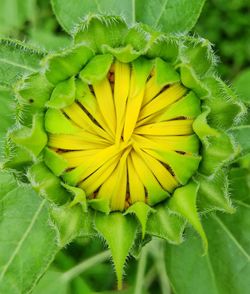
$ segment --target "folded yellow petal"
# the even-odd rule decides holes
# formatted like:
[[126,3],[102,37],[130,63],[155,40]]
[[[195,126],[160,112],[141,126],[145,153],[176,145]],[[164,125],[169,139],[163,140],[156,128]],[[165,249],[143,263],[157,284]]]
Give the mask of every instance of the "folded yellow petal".
[[136,152],[139,154],[158,181],[165,190],[169,192],[173,192],[173,191],[178,185],[178,183],[174,176],[168,171],[166,167],[153,157],[148,154],[139,148],[136,148]]
[[133,134],[132,139],[137,143],[140,148],[144,149],[165,150],[179,151],[187,153],[198,153],[199,149],[199,141],[196,135],[178,136],[149,136],[151,135],[145,136]]
[[112,133],[108,127],[106,122],[105,121],[98,105],[96,97],[92,94],[90,90],[88,88],[88,92],[82,97],[79,97],[78,100],[81,105],[86,109],[91,116],[106,132],[111,140],[113,139],[113,137]]
[[115,109],[112,91],[111,86],[107,78],[106,78],[101,81],[94,84],[93,83],[93,87],[97,101],[100,111],[109,128],[113,135],[115,134],[116,126],[116,118]]
[[108,140],[110,139],[107,133],[93,122],[89,116],[77,103],[73,103],[73,104],[63,109],[64,113],[68,114],[67,115],[73,122],[84,130],[88,131],[97,135]]
[[133,132],[136,125],[137,120],[140,112],[141,105],[144,93],[144,89],[143,89],[134,97],[129,97],[128,99],[126,113],[124,127],[123,138],[125,142],[129,140]]
[[85,162],[88,157],[96,156],[95,155],[96,153],[101,150],[95,149],[90,149],[90,150],[72,151],[64,152],[60,153],[60,156],[66,160],[68,165],[68,168],[73,168],[78,166]]
[[142,106],[146,105],[149,102],[161,91],[162,87],[156,80],[156,75],[152,76],[146,84],[144,97],[143,99]]
[[87,179],[80,183],[79,187],[81,187],[85,192],[87,196],[89,196],[93,194],[110,176],[116,167],[118,163],[118,159],[120,158],[120,155],[117,155],[103,164],[97,171],[90,175]]
[[169,105],[173,103],[179,99],[187,92],[186,88],[179,84],[176,84],[172,85],[156,97],[149,103],[143,107],[140,113],[139,120],[141,120],[160,111],[164,109]]
[[182,135],[189,135],[193,133],[192,124],[193,124],[193,120],[172,120],[174,121],[169,121],[157,123],[150,124],[136,128],[135,131],[136,134],[151,135],[157,136]]
[[130,84],[130,66],[127,64],[116,61],[115,64],[115,71],[114,92],[114,100],[116,112],[116,118],[117,122],[116,129],[116,143],[117,143],[121,140],[121,136],[122,134],[126,108],[126,104],[129,92]]
[[106,140],[102,140],[98,137],[92,134],[86,132],[82,132],[78,134],[80,135],[63,135],[51,134],[49,135],[48,146],[49,146],[53,148],[69,150],[78,150],[104,148],[108,146]]
[[145,189],[143,184],[135,170],[130,154],[127,159],[127,166],[128,172],[129,186],[130,200],[131,204],[132,204],[139,201],[144,202],[145,202]]
[[146,164],[142,158],[134,151],[132,151],[131,154],[132,161],[137,174],[139,177],[141,181],[146,188],[147,194],[147,201],[149,205],[153,205],[165,199],[169,196],[168,192],[163,189],[163,188],[157,180],[150,169]]

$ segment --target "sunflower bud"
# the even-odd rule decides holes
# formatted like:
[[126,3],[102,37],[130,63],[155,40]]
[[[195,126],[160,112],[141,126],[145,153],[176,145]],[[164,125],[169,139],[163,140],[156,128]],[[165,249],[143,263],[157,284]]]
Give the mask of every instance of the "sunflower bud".
[[43,61],[41,71],[23,79],[16,88],[21,120],[10,134],[10,145],[15,151],[7,165],[15,167],[16,157],[27,166],[29,179],[35,189],[52,204],[52,217],[60,232],[62,243],[66,244],[74,236],[84,235],[83,218],[88,224],[88,235],[90,231],[89,226],[104,237],[111,249],[120,288],[122,276],[122,269],[127,256],[133,247],[135,238],[140,234],[142,242],[145,235],[163,238],[176,245],[182,242],[182,235],[186,222],[190,223],[202,237],[205,252],[207,243],[198,212],[221,210],[230,213],[234,212],[228,194],[227,166],[237,153],[239,149],[228,129],[238,123],[245,111],[244,106],[234,98],[234,94],[214,73],[215,59],[209,41],[186,36],[167,35],[156,32],[143,24],[129,28],[120,17],[90,16],[75,30],[74,47],[48,56]]

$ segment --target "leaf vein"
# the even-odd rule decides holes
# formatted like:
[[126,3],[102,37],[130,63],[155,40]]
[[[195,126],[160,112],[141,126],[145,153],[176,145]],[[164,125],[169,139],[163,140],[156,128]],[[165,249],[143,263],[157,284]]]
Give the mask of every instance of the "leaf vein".
[[17,67],[22,68],[29,71],[35,72],[37,70],[28,66],[24,65],[8,60],[4,59],[5,58],[0,58],[0,62],[11,65]]
[[226,233],[229,237],[235,244],[236,246],[239,250],[247,259],[248,260],[250,260],[250,256],[248,254],[245,250],[237,240],[230,230],[229,230],[217,216],[213,215],[213,219],[217,221],[217,222]]
[[15,249],[7,262],[3,268],[2,272],[0,276],[0,281],[1,281],[8,270],[12,262],[18,253],[24,242],[28,236],[34,225],[45,204],[45,200],[43,200],[39,206],[30,223],[23,235],[23,236],[18,243]]

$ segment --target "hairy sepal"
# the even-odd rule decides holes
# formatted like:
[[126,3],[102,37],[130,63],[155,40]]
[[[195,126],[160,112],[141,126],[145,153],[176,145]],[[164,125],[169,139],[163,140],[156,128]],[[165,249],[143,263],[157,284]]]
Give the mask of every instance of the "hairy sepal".
[[181,215],[185,219],[193,226],[200,236],[202,238],[204,251],[205,253],[207,252],[208,244],[205,232],[204,231],[200,220],[199,217],[196,205],[197,196],[198,188],[199,190],[199,185],[193,181],[191,181],[186,185],[175,190],[173,195],[169,201],[168,206],[171,210]]
[[122,41],[127,29],[127,26],[125,22],[122,18],[115,16],[87,15],[75,30],[74,35],[74,42],[77,44],[83,42],[92,48],[97,53],[103,53],[102,45],[107,45],[113,48],[119,47],[122,45]]
[[118,289],[121,290],[122,286],[123,268],[130,251],[134,243],[136,237],[137,227],[137,222],[132,216],[128,215],[124,216],[124,215],[118,212],[114,212],[108,215],[105,215],[97,212],[94,220],[95,226],[98,232],[103,236],[107,243],[111,251],[112,257],[114,264],[118,282]]
[[186,221],[178,215],[169,209],[166,201],[163,203],[159,204],[154,207],[155,213],[150,216],[147,222],[146,229],[146,233],[153,236],[164,239],[172,244],[178,244],[182,243],[183,239],[182,235],[185,227]]

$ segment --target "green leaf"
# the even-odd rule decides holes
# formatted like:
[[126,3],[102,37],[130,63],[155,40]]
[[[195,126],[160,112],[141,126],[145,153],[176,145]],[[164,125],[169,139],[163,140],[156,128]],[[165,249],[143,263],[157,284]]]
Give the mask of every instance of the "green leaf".
[[21,29],[25,23],[25,21],[32,21],[34,20],[35,8],[35,1],[33,0],[28,0],[24,1],[16,0],[8,1],[10,0],[1,0],[0,21],[0,34],[4,34],[7,35],[11,34],[16,33],[17,29]]
[[249,141],[250,133],[250,126],[248,125],[244,126],[242,126],[234,127],[232,130],[231,128],[231,132],[236,140],[236,143],[239,145],[241,153],[240,151],[240,154],[241,156],[245,155],[250,152],[250,139]]
[[250,192],[250,175],[249,171],[245,168],[232,168],[230,171],[229,175],[230,185],[231,192],[237,205],[238,202],[242,202],[246,204],[250,205],[250,196],[249,198]]
[[240,99],[244,102],[250,104],[250,89],[249,85],[250,81],[250,69],[246,69],[237,76],[233,83],[233,85],[236,89]]
[[37,286],[32,293],[35,294],[44,294],[42,293],[51,294],[59,293],[62,294],[68,294],[70,290],[70,286],[68,282],[69,281],[62,281],[60,280],[62,273],[59,272],[59,271],[51,269],[52,270],[49,270],[39,282]]
[[206,0],[141,0],[136,2],[136,20],[144,23],[149,25],[154,28],[160,29],[161,31],[169,33],[172,32],[186,32],[190,31],[195,24],[200,14],[205,1]]
[[4,153],[4,145],[5,135],[9,127],[14,124],[14,113],[15,111],[12,104],[14,99],[12,93],[8,88],[0,86],[0,106],[1,104],[0,111],[1,122],[0,127],[0,157],[2,157]]
[[53,10],[56,16],[58,21],[63,28],[69,33],[71,33],[75,26],[79,23],[82,18],[89,14],[107,14],[111,15],[124,16],[126,20],[129,24],[135,22],[134,15],[134,11],[135,7],[134,5],[134,1],[130,0],[128,1],[106,0],[96,0],[98,1],[88,0],[83,1],[81,0],[73,0],[69,1],[63,0],[51,0]]
[[13,124],[14,120],[14,119],[11,114],[12,113],[14,113],[14,108],[13,110],[12,104],[14,100],[14,98],[11,92],[8,88],[2,87],[0,85],[0,106],[1,104],[0,111],[1,122],[0,127],[0,137],[2,138],[6,132],[9,127]]
[[249,231],[250,221],[250,214],[249,205],[243,204],[238,207],[238,212],[234,215],[224,215],[220,214],[211,216],[204,220],[204,226],[208,239],[209,247],[208,254],[204,256],[200,255],[201,250],[199,240],[191,233],[187,231],[187,241],[180,246],[173,246],[167,245],[166,250],[166,260],[167,270],[174,293],[183,294],[191,294],[195,293],[210,294],[234,294],[236,293],[245,294],[249,293],[250,257],[250,235]]
[[44,56],[45,52],[39,51],[21,42],[3,38],[0,41],[0,82],[7,85],[12,86],[17,79],[24,74],[28,74],[33,73],[39,70],[40,66],[39,65],[41,58]]
[[55,232],[48,223],[49,219],[48,212],[45,200],[42,201],[32,189],[26,185],[18,186],[13,177],[5,172],[0,172],[0,205],[1,209],[0,230],[0,293],[13,294],[27,293],[31,290],[50,264],[58,250],[55,241],[56,236]]
[[72,33],[75,26],[88,14],[104,14],[120,16],[124,17],[126,21],[129,25],[134,24],[137,22],[142,22],[160,30],[164,32],[188,32],[195,24],[199,16],[205,0],[190,0],[192,1],[184,0],[142,0],[138,1],[132,0],[125,1],[109,0],[99,0],[95,1],[89,0],[81,1],[83,0],[73,0],[69,1],[63,0],[52,0],[52,4],[53,10],[60,24],[68,33]]

